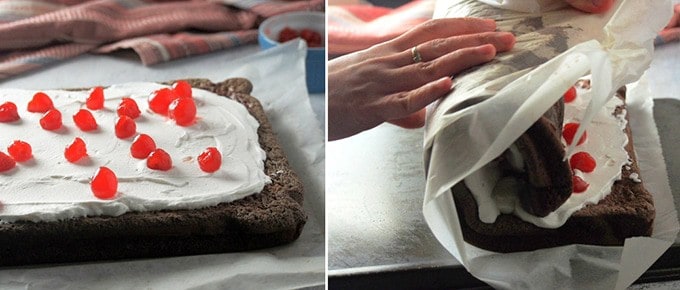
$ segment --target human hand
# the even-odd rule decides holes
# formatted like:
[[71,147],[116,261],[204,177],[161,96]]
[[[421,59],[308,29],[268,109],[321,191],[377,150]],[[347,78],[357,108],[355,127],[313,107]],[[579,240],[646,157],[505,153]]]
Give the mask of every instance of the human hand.
[[[329,140],[341,139],[372,128],[386,121],[408,128],[420,127],[424,125],[425,114],[424,107],[451,91],[452,85],[451,76],[476,65],[492,60],[497,52],[508,51],[514,46],[515,38],[510,32],[494,32],[496,26],[493,20],[470,18],[432,19],[394,39],[361,51],[328,61],[328,129]],[[415,46],[421,57],[421,61],[415,61],[412,50]]]
[[575,8],[586,12],[593,13],[603,13],[609,10],[613,6],[614,0],[566,0],[564,1]]
[[680,40],[680,4],[675,4],[673,8],[673,14],[670,21],[660,33],[657,39],[657,44],[661,44]]

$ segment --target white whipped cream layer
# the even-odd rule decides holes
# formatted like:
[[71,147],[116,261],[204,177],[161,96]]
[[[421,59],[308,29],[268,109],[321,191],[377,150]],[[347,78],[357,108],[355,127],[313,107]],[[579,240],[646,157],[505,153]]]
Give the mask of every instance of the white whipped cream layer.
[[[90,110],[98,123],[97,131],[83,132],[74,123],[72,117],[78,110],[84,107],[89,91],[45,90],[58,110],[62,113],[63,127],[56,131],[45,131],[39,124],[42,113],[31,113],[25,110],[35,91],[8,89],[0,90],[0,104],[10,100],[17,105],[21,120],[13,123],[0,123],[0,150],[7,153],[6,148],[15,140],[27,141],[33,148],[33,159],[19,164],[14,169],[0,173],[0,222],[11,222],[19,220],[35,221],[53,221],[86,216],[117,216],[130,211],[147,211],[169,209],[195,209],[232,201],[260,192],[270,179],[264,172],[265,151],[259,145],[257,131],[259,124],[240,103],[204,90],[192,89],[197,108],[197,122],[191,126],[182,128],[166,117],[153,113],[148,107],[148,97],[154,91],[168,86],[154,83],[129,83],[112,86],[104,90],[105,108],[101,110]],[[134,138],[120,139],[115,136],[116,109],[123,97],[129,97],[135,100],[143,114],[136,119],[137,134],[144,133],[152,136],[158,148],[168,151],[174,166],[168,171],[158,171],[147,168],[146,161],[133,158],[130,154],[130,146]],[[95,197],[90,188],[91,177],[100,166],[106,166],[115,172],[119,182],[117,195],[112,199],[104,200]],[[197,156],[212,145],[222,153],[222,167],[214,173],[205,173],[198,167]],[[64,158],[64,148],[73,142],[75,137],[81,137],[87,145],[88,157],[73,164]]]
[[[618,115],[612,115],[617,106],[623,105],[623,101],[617,97],[612,97],[597,114],[587,129],[587,140],[582,144],[577,146],[574,153],[582,151],[589,153],[596,160],[597,166],[593,172],[587,173],[576,170],[575,174],[580,177],[590,185],[584,193],[573,193],[568,200],[556,210],[545,217],[538,217],[530,214],[523,209],[517,196],[517,190],[521,190],[521,186],[518,181],[508,180],[512,178],[501,176],[497,161],[491,162],[464,179],[465,183],[477,201],[480,221],[487,223],[494,223],[499,214],[513,214],[525,221],[543,228],[557,228],[563,225],[573,213],[579,210],[588,204],[596,204],[610,193],[614,182],[621,179],[621,167],[630,163],[629,155],[624,148],[628,142],[628,137],[623,131],[627,124],[625,109]],[[590,90],[577,85],[577,98],[573,102],[565,103],[564,125],[571,122],[579,123],[591,98]],[[518,158],[518,152],[510,153],[512,159]]]

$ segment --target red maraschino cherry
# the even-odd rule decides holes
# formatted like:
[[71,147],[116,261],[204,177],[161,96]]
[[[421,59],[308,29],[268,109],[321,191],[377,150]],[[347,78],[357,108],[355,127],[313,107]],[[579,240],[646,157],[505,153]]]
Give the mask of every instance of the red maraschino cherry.
[[73,116],[73,120],[76,125],[80,130],[85,131],[91,131],[95,130],[99,127],[98,126],[94,117],[91,112],[85,109],[81,109]]
[[[577,129],[578,131],[579,124],[577,123],[568,123],[564,125],[564,126],[562,134],[567,144],[570,145],[573,141],[573,137],[574,139]],[[582,144],[586,141],[587,135],[587,131],[584,131],[583,135],[582,135],[577,144],[577,145],[581,145]]]
[[60,129],[62,126],[62,116],[60,112],[56,109],[51,109],[45,113],[42,117],[39,122],[42,128],[49,131],[54,131]]
[[87,151],[85,142],[80,138],[76,137],[70,145],[66,147],[64,154],[65,157],[69,162],[74,163],[87,156]]
[[117,112],[118,116],[126,115],[132,119],[135,119],[141,115],[141,111],[139,109],[137,104],[133,99],[125,97],[126,98],[122,98],[122,100],[117,109]]
[[42,92],[37,92],[33,97],[31,101],[30,100],[26,109],[30,112],[36,112],[43,113],[47,112],[52,109],[54,109],[53,103],[50,97],[46,94]]
[[149,108],[154,112],[161,115],[166,116],[168,113],[168,107],[172,101],[178,98],[174,91],[169,88],[163,88],[153,92],[149,97]]
[[300,36],[297,30],[291,28],[286,26],[279,33],[278,38],[278,42],[282,43],[296,38]]
[[153,139],[149,135],[145,134],[139,134],[134,140],[130,148],[131,154],[134,158],[141,159],[147,158],[156,148],[156,145]]
[[135,121],[126,115],[122,115],[117,119],[115,126],[115,135],[121,139],[125,139],[133,136],[136,132],[136,125]]
[[16,166],[16,161],[6,154],[2,152],[0,152],[0,172],[4,172],[10,170]]
[[98,110],[103,108],[104,106],[104,97],[103,88],[100,86],[96,86],[98,87],[93,88],[89,96],[86,101],[86,107],[91,110]]
[[217,171],[221,167],[222,161],[222,157],[220,153],[217,148],[213,147],[209,147],[198,156],[198,163],[201,170],[205,172],[210,173]]
[[596,161],[589,153],[585,152],[577,152],[570,157],[570,165],[572,169],[577,169],[583,172],[587,172],[588,173],[593,172],[596,167]]
[[183,97],[190,98],[192,97],[192,88],[190,84],[186,81],[182,80],[179,80],[172,85],[172,89],[173,91],[178,97],[183,98]]
[[323,40],[321,35],[319,32],[309,29],[302,29],[300,32],[300,37],[304,40],[305,40],[308,46],[309,47],[313,48],[314,47],[319,47],[323,46]]
[[154,170],[167,171],[172,168],[172,161],[170,155],[162,149],[158,148],[148,156],[147,161],[147,167]]
[[572,179],[573,194],[574,193],[580,193],[584,192],[588,189],[589,185],[588,183],[584,181],[581,177],[574,175]]
[[15,140],[8,148],[8,153],[15,161],[19,162],[23,162],[31,159],[32,155],[32,149],[30,145],[26,142],[19,140]]
[[196,117],[196,106],[194,100],[191,98],[180,98],[175,100],[170,104],[168,113],[170,118],[174,120],[177,125],[184,126],[189,126],[193,124]]
[[93,193],[97,198],[104,199],[108,199],[112,198],[116,195],[118,187],[118,181],[116,176],[113,171],[106,167],[100,167],[95,173],[91,181],[91,189]]
[[0,105],[0,122],[7,123],[16,121],[20,119],[20,117],[18,113],[17,106],[13,103],[8,101]]
[[563,96],[564,102],[569,103],[575,100],[577,95],[576,88],[573,86],[572,86],[565,92]]

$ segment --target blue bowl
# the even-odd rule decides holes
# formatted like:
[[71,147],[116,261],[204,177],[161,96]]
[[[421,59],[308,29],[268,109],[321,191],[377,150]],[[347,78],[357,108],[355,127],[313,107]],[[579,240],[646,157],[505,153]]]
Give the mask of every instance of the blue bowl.
[[[314,30],[322,35],[322,44],[325,45],[325,15],[321,12],[293,12],[281,14],[267,19],[260,25],[258,39],[260,47],[264,50],[281,44],[277,41],[280,31],[287,27],[297,30],[308,29]],[[309,93],[323,93],[325,90],[325,68],[326,64],[325,57],[325,46],[319,47],[308,48],[306,59],[306,78],[307,88]]]

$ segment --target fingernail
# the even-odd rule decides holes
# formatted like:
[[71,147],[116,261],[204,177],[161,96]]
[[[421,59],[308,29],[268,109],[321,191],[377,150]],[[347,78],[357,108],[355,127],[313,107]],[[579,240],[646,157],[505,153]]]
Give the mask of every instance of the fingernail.
[[496,24],[495,20],[491,19],[482,19],[484,20],[484,24],[483,24],[485,28],[493,30],[496,28]]
[[500,42],[509,47],[513,46],[516,40],[515,39],[515,35],[509,32],[500,32],[496,35],[496,39]]
[[500,31],[495,33],[498,38],[510,38],[510,37],[514,38],[514,34],[510,32]]
[[492,56],[496,54],[496,49],[494,45],[490,44],[483,44],[485,45],[478,46],[477,49],[479,52],[485,55],[492,55]]

